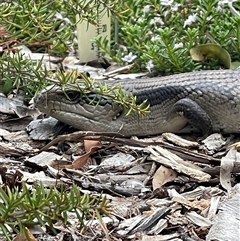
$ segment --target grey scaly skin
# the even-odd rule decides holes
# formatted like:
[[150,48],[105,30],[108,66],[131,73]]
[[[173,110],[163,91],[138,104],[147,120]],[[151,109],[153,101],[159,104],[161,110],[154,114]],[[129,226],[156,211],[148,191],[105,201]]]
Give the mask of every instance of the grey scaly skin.
[[[40,92],[34,99],[35,106],[42,112],[74,127],[78,129],[86,131],[107,132],[116,132],[128,136],[136,135],[139,136],[154,135],[166,132],[171,132],[175,133],[201,132],[204,136],[213,132],[232,133],[240,133],[240,70],[212,70],[210,71],[202,71],[173,75],[162,77],[142,79],[131,79],[121,80],[122,86],[126,92],[132,92],[137,98],[137,102],[140,103],[146,99],[150,105],[150,113],[140,117],[135,113],[131,113],[130,116],[125,116],[122,106],[109,100],[102,99],[96,107],[88,102],[96,96],[95,94],[88,94],[89,98],[82,96],[75,90],[65,90],[71,99],[67,99],[61,88],[56,87]],[[121,82],[119,80],[106,82],[111,85]],[[189,123],[194,128],[184,128]]]

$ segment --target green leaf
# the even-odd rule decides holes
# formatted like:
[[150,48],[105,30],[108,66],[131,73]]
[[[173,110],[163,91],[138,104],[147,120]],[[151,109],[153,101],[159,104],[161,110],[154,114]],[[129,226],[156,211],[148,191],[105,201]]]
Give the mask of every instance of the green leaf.
[[13,87],[13,81],[9,79],[7,79],[4,84],[3,87],[3,92],[6,96],[7,95],[12,91]]
[[231,67],[231,58],[228,52],[220,46],[219,45],[210,43],[211,44],[205,44],[196,46],[190,49],[190,54],[193,60],[198,61],[204,61],[209,58],[213,58],[218,60],[222,63],[223,63],[226,68],[230,69]]
[[1,229],[3,233],[5,238],[9,241],[11,241],[11,239],[8,231],[5,225],[1,223],[0,224],[0,229]]
[[234,61],[236,62],[232,62],[231,65],[231,69],[234,69],[232,70],[239,68],[240,64],[240,62],[238,61]]

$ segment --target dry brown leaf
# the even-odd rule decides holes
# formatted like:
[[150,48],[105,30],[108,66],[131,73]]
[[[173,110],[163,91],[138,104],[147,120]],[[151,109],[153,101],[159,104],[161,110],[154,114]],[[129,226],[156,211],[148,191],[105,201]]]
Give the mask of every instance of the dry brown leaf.
[[27,238],[25,234],[19,234],[16,236],[15,237],[13,240],[14,241],[37,241],[31,232],[25,227],[25,231],[28,235],[28,236]]
[[66,165],[65,168],[69,168],[78,169],[82,167],[87,163],[89,156],[97,150],[102,147],[101,143],[99,141],[91,140],[84,140],[84,146],[86,153],[83,155],[74,160],[71,165]]
[[153,184],[153,190],[154,190],[163,186],[164,184],[173,180],[177,177],[177,173],[173,170],[162,165],[158,169],[155,173],[153,177],[152,186]]

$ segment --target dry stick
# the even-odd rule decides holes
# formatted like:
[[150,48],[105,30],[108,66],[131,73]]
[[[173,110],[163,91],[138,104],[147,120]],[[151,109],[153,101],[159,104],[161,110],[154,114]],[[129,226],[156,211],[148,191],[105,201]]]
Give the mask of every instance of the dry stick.
[[[81,140],[87,139],[91,140],[106,141],[118,143],[125,145],[141,147],[146,147],[150,145],[158,145],[167,149],[171,151],[180,157],[191,161],[208,164],[220,165],[220,159],[209,156],[201,153],[197,153],[187,149],[181,147],[173,146],[165,142],[145,142],[126,138],[122,135],[118,133],[94,132],[88,132],[78,131],[73,133],[59,136],[53,140],[39,151],[45,151],[50,147],[62,141],[73,141],[75,142]],[[216,166],[214,167],[205,167],[204,172],[211,175],[215,175],[219,174],[220,166]],[[240,165],[238,162],[234,162],[234,166],[233,173],[240,173]]]
[[59,136],[53,140],[40,150],[40,151],[44,151],[46,150],[53,145],[54,145],[62,141],[72,141],[76,142],[77,141],[86,139],[91,140],[106,141],[118,143],[125,145],[141,147],[146,147],[150,145],[158,145],[172,151],[173,152],[181,157],[181,158],[186,159],[192,161],[208,164],[220,164],[220,159],[216,158],[203,154],[200,153],[196,153],[181,147],[173,146],[167,143],[163,142],[147,142],[136,140],[126,138],[122,135],[118,133],[98,132],[88,132],[78,131],[73,133]]

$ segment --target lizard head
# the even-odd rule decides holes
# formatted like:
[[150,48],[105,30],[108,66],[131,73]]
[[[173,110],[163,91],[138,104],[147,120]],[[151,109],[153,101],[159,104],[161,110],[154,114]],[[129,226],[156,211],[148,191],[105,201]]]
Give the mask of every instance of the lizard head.
[[123,109],[121,105],[117,103],[98,94],[91,92],[83,94],[78,90],[72,89],[67,89],[63,90],[59,87],[54,87],[52,86],[38,93],[33,99],[35,107],[37,107],[40,111],[61,121],[78,129],[85,131],[90,131],[88,130],[99,132],[103,131],[112,132],[116,132],[120,131],[121,127],[121,121],[115,121],[123,114]]

